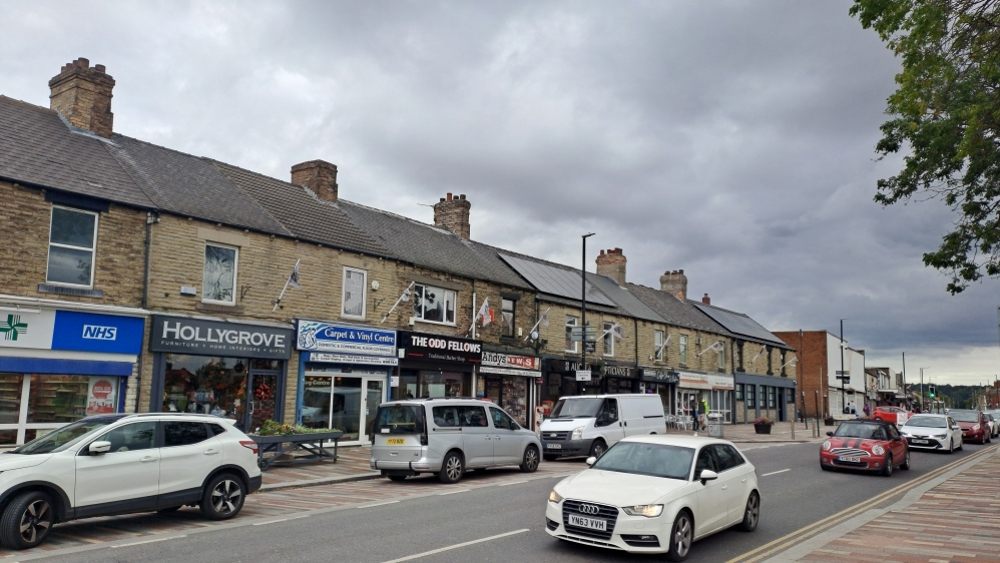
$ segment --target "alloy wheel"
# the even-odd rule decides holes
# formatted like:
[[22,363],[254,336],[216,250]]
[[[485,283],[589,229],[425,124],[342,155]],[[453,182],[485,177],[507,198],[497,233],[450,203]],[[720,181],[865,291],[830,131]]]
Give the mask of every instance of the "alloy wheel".
[[533,447],[529,447],[525,451],[522,468],[525,472],[533,472],[538,468],[539,462],[539,455],[537,450]]
[[39,499],[28,504],[21,517],[18,528],[18,532],[22,540],[29,544],[34,544],[40,535],[45,535],[52,525],[52,510],[47,500]]
[[457,481],[461,476],[462,470],[460,457],[456,456],[452,456],[447,460],[446,470],[448,477],[453,481]]
[[678,556],[682,558],[687,556],[691,546],[693,532],[690,520],[686,513],[682,513],[678,516],[674,527],[674,531],[672,539],[674,549],[673,552]]
[[212,502],[214,510],[221,515],[227,515],[236,511],[243,494],[241,486],[231,479],[224,479],[218,483],[212,492]]
[[759,520],[760,512],[760,500],[756,492],[752,492],[748,499],[743,520],[741,526],[744,531],[754,531],[756,528]]

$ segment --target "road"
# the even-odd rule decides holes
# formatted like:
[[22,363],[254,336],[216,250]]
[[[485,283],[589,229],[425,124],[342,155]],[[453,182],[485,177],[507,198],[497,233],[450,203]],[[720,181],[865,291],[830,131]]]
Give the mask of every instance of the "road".
[[[658,561],[660,557],[638,557],[551,539],[544,531],[544,504],[550,488],[562,477],[551,474],[524,475],[515,471],[498,470],[472,475],[456,485],[443,485],[426,478],[394,483],[382,480],[349,485],[379,491],[382,498],[284,513],[276,517],[241,517],[221,526],[201,524],[197,510],[187,508],[173,515],[120,517],[128,519],[149,518],[176,524],[176,532],[168,531],[150,536],[55,550],[47,553],[40,550],[21,552],[3,560],[81,563],[182,561],[186,562],[310,562],[349,561],[353,563],[450,562],[591,562]],[[898,500],[908,489],[934,475],[935,471],[997,446],[966,445],[965,451],[952,454],[912,452],[913,469],[897,471],[892,477],[820,471],[816,444],[785,444],[744,450],[759,474],[763,505],[760,525],[753,534],[729,530],[694,545],[689,562],[752,561],[767,551],[753,551],[768,544],[784,545],[778,540],[821,521],[807,532],[788,539],[790,544],[834,526],[846,517]],[[568,471],[584,468],[579,461],[559,461]],[[295,491],[308,496],[309,489]]]

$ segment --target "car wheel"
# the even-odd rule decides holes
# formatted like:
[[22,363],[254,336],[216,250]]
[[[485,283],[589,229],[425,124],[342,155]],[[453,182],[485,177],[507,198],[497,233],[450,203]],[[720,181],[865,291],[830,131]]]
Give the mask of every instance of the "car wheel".
[[882,472],[883,475],[887,477],[891,477],[894,469],[894,461],[891,453],[886,453],[885,460]]
[[464,465],[461,456],[455,452],[449,452],[442,463],[442,467],[439,473],[439,479],[442,483],[446,483],[450,484],[458,482],[461,478],[464,472]]
[[676,562],[684,561],[688,556],[693,539],[693,523],[689,513],[682,510],[676,517],[672,527],[669,540],[670,542],[667,554],[668,560]]
[[820,466],[822,470],[826,471],[830,471],[834,468],[832,468],[822,463],[822,461],[820,461]]
[[35,491],[20,494],[9,504],[0,519],[0,544],[10,549],[21,550],[37,546],[45,539],[55,521],[54,507],[51,498],[45,493]]
[[546,461],[554,461],[558,459],[558,455],[548,454],[543,454],[543,459]]
[[607,446],[603,440],[599,439],[594,441],[590,450],[589,456],[594,457],[599,459],[607,450]]
[[156,512],[161,514],[172,513],[177,511],[183,507],[181,506],[172,506],[174,507],[170,507],[159,509]]
[[949,442],[949,452],[948,450],[949,455],[954,454],[955,450],[954,437],[952,437]]
[[911,466],[910,463],[911,459],[910,458],[910,450],[907,448],[905,451],[905,455],[904,462],[899,467],[904,470],[909,470]]
[[743,520],[740,526],[741,531],[752,532],[756,529],[759,519],[760,513],[760,500],[757,491],[752,491],[749,497],[745,508]]
[[403,481],[406,479],[406,475],[389,475],[387,476],[390,481],[398,482]]
[[958,451],[962,451],[964,448],[964,440],[963,440],[956,449]]
[[536,471],[539,464],[539,453],[537,448],[533,445],[529,445],[524,452],[522,462],[520,466],[521,471],[529,473]]
[[224,520],[236,516],[242,508],[245,498],[245,488],[243,483],[237,476],[227,473],[214,476],[208,483],[204,491],[200,506],[202,513],[207,517],[213,520]]

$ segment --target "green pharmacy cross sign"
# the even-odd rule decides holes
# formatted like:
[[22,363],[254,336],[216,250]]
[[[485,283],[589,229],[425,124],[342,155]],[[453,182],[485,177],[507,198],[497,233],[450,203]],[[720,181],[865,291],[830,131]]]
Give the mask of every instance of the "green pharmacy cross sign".
[[2,334],[4,340],[11,341],[17,341],[19,335],[27,333],[28,323],[20,321],[20,315],[9,314],[6,321],[0,321],[0,334]]

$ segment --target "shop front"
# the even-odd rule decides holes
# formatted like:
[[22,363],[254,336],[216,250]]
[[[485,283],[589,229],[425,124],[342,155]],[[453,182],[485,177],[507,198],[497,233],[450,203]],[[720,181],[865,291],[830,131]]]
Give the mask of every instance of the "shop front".
[[128,379],[133,374],[141,348],[145,320],[140,312],[135,316],[120,315],[66,310],[11,307],[13,311],[0,313],[0,446],[23,444],[52,430],[90,415],[123,412]]
[[635,367],[622,365],[616,365],[607,363],[602,367],[603,379],[602,385],[604,393],[612,394],[625,393],[635,393],[639,391],[638,371]]
[[474,393],[473,379],[475,371],[482,361],[482,341],[426,333],[399,331],[400,358],[396,378],[392,381],[391,394],[392,399],[450,397],[472,397]]
[[370,431],[377,409],[385,399],[392,371],[398,364],[396,331],[349,325],[305,320],[298,320],[296,324],[296,345],[300,353],[299,380],[295,419],[301,424],[311,428],[329,428],[344,431],[341,444],[368,444]]
[[[591,365],[582,366],[578,361],[559,358],[548,358],[543,360],[543,377],[541,403],[544,415],[548,416],[558,399],[563,396],[596,395],[603,393],[599,371],[599,366]],[[589,377],[585,374],[589,373]]]
[[292,329],[274,325],[257,325],[161,315],[153,315],[149,349],[154,355],[154,364],[150,410],[156,412],[183,412],[211,414],[236,420],[238,427],[251,433],[266,420],[282,421],[283,417],[287,362],[291,355],[293,334]]
[[537,390],[541,375],[540,367],[541,363],[539,357],[484,351],[477,381],[477,397],[486,398],[501,406],[522,426],[532,428],[530,421],[534,414]]
[[725,422],[732,422],[732,398],[734,387],[733,376],[726,375],[709,374],[685,371],[678,371],[677,398],[678,412],[675,414],[686,415],[692,415],[692,404],[696,408],[703,400],[708,404],[709,412],[723,415]]
[[746,422],[751,421],[761,416],[766,416],[777,421],[786,421],[795,418],[796,396],[796,379],[787,377],[762,375],[739,372],[734,375],[736,422]]
[[651,368],[645,367],[640,369],[640,392],[659,395],[665,415],[678,413],[678,400],[677,387],[680,379],[678,372],[660,368]]

